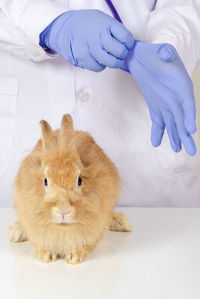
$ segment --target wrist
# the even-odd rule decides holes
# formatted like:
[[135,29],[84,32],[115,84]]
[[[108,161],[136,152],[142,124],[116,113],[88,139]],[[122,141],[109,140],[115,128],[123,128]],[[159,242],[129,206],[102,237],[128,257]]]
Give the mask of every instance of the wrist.
[[[77,12],[75,10],[71,10],[63,13],[55,18],[40,34],[39,37],[39,45],[47,52],[51,54],[53,54],[57,52],[56,45],[54,41],[52,44],[52,40],[53,40],[57,40],[55,38],[56,37],[58,37],[59,33],[59,31],[57,31],[57,26],[54,26],[58,23],[59,24],[59,28],[62,28],[64,25],[72,15],[73,15]],[[55,37],[53,38],[53,39],[50,37],[53,36]]]

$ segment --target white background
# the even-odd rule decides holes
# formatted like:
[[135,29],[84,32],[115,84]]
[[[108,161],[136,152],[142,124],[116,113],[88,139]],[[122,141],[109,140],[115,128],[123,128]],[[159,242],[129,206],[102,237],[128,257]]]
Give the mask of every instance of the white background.
[[133,232],[127,233],[108,232],[104,238],[93,252],[82,264],[74,266],[66,264],[64,260],[60,259],[54,263],[44,264],[34,258],[32,246],[28,242],[20,243],[9,243],[8,238],[8,228],[16,218],[12,208],[0,208],[0,276],[1,298],[10,299],[104,299],[200,299],[200,287],[200,209],[168,208],[120,208],[116,209],[126,213],[130,220],[133,227]]

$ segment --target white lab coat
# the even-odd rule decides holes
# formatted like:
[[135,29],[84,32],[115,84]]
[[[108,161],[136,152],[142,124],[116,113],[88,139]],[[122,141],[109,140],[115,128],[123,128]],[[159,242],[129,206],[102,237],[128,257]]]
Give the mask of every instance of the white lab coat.
[[[200,206],[200,161],[199,157],[200,147],[198,133],[195,137],[198,148],[196,157],[189,157],[184,150],[177,154],[172,151],[166,133],[161,146],[157,148],[153,148],[150,142],[150,135],[151,123],[146,104],[131,75],[119,70],[107,69],[100,73],[96,73],[74,67],[58,56],[49,56],[38,44],[39,34],[54,18],[66,10],[87,8],[92,9],[100,9],[112,15],[104,0],[51,0],[0,0],[0,130],[0,205],[12,205],[12,183],[20,164],[21,159],[28,154],[40,137],[40,129],[38,123],[42,118],[48,120],[54,129],[60,126],[61,116],[65,113],[69,113],[74,117],[75,128],[90,132],[97,142],[116,165],[122,179],[122,189],[118,205],[143,206]],[[154,42],[169,42],[173,44],[182,58],[190,75],[200,57],[200,5],[199,0],[194,1],[186,0],[146,0],[112,0],[116,7],[124,23],[134,35],[138,39]]]

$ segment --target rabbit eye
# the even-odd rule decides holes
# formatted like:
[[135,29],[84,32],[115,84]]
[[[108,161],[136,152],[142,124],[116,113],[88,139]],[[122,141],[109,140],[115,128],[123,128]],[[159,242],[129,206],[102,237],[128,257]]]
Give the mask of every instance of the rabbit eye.
[[47,186],[48,186],[48,182],[46,177],[44,180],[44,185]]
[[78,186],[81,186],[82,184],[82,179],[79,175],[78,182]]

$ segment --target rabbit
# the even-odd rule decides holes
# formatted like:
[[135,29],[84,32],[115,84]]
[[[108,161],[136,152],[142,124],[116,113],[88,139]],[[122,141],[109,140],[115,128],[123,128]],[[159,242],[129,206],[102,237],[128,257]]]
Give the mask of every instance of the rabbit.
[[89,133],[76,130],[75,132],[72,118],[69,114],[65,114],[62,119],[61,129],[53,131],[48,123],[44,120],[40,121],[42,137],[37,143],[30,154],[23,159],[14,181],[14,205],[19,219],[10,227],[9,234],[9,240],[15,242],[30,241],[34,248],[35,255],[40,261],[48,263],[55,261],[59,257],[64,258],[68,264],[77,264],[82,262],[95,247],[109,229],[115,231],[131,231],[131,226],[129,220],[124,214],[115,212],[113,210],[118,199],[120,188],[120,178],[117,170],[112,162],[95,142],[93,138]]

